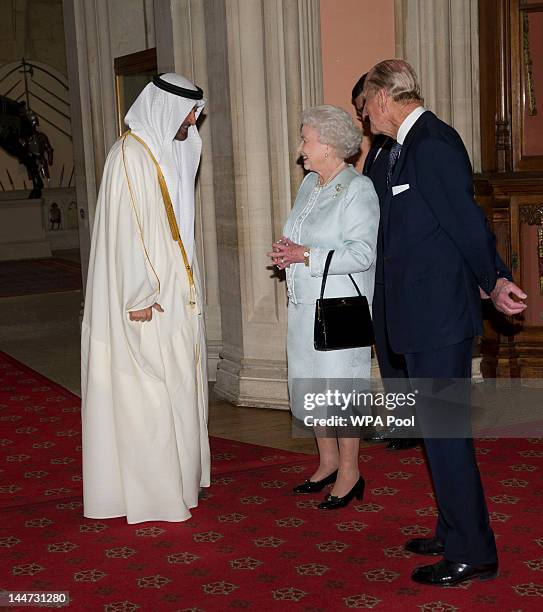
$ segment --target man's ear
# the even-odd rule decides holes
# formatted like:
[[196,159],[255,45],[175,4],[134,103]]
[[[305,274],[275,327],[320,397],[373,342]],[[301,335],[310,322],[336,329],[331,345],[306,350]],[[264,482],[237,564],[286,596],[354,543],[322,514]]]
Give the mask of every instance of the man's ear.
[[378,102],[379,108],[382,112],[386,110],[388,106],[388,99],[389,97],[387,93],[384,89],[380,89],[377,95],[378,97]]

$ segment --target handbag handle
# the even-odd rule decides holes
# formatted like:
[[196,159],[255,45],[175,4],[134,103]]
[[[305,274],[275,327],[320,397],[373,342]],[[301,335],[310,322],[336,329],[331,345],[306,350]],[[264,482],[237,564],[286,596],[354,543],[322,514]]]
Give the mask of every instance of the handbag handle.
[[[325,264],[322,282],[321,285],[320,299],[323,299],[328,273],[329,268],[333,254],[334,254],[334,250],[330,250],[328,253]],[[363,297],[356,283],[350,274],[348,275],[354,286],[358,294],[358,296]]]

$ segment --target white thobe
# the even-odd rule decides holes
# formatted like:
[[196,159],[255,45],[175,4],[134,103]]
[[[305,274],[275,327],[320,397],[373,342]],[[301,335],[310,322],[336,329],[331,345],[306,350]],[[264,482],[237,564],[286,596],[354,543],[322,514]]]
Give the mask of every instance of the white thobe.
[[[205,339],[202,308],[203,304],[196,259],[192,257],[197,305],[189,304],[194,297],[178,243],[173,240],[153,159],[149,151],[132,136],[125,136],[114,145],[107,159],[97,205],[90,260],[82,332],[82,403],[84,515],[89,518],[127,517],[128,524],[146,521],[183,521],[191,516],[189,509],[198,505],[199,488],[209,486],[210,460],[207,426],[207,388]],[[129,321],[129,312],[149,307],[156,302],[162,306],[164,313],[153,310],[152,322]]]

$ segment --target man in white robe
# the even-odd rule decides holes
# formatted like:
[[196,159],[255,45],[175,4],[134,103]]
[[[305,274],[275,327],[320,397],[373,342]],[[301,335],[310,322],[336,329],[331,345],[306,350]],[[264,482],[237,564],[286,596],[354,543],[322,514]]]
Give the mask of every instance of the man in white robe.
[[184,521],[191,516],[189,509],[197,506],[200,487],[209,487],[210,459],[207,426],[207,383],[203,301],[194,246],[194,184],[201,153],[201,141],[195,123],[204,105],[202,90],[180,75],[168,74],[153,78],[136,100],[124,119],[130,130],[114,144],[106,160],[94,224],[82,332],[82,403],[84,515],[89,518],[127,517],[128,524],[146,521]]

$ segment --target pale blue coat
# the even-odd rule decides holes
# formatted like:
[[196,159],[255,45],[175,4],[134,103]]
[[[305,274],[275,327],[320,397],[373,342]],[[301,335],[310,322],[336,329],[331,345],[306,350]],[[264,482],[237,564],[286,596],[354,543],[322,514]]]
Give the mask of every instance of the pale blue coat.
[[352,166],[348,166],[324,187],[318,187],[318,175],[312,172],[307,175],[301,185],[292,210],[282,232],[294,242],[310,248],[310,267],[300,263],[291,265],[286,271],[288,298],[288,334],[287,338],[288,372],[291,407],[294,416],[301,419],[308,414],[304,411],[302,398],[298,397],[293,380],[313,378],[318,379],[370,379],[371,351],[369,347],[325,352],[315,350],[313,346],[313,330],[315,303],[319,296],[326,257],[330,248],[335,250],[328,276],[325,297],[351,296],[357,294],[347,274],[353,276],[362,294],[366,296],[371,306],[373,296],[377,235],[379,220],[379,202],[371,180],[359,174]]

